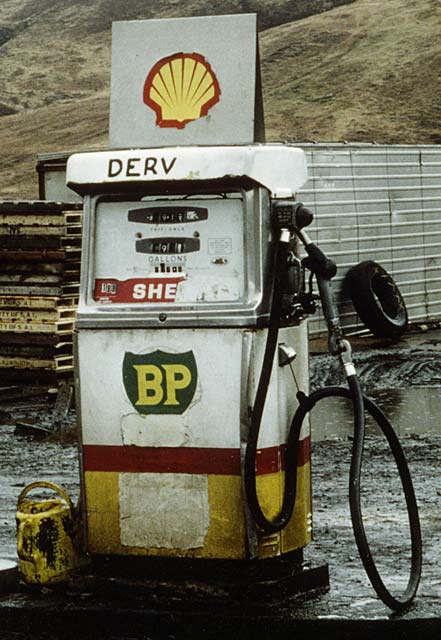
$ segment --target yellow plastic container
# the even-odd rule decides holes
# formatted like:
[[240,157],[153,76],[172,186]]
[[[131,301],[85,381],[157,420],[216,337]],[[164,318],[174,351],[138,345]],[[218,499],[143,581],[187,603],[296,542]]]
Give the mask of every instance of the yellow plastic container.
[[[76,508],[65,491],[54,483],[46,481],[38,481],[30,484],[24,488],[18,498],[16,519],[17,527],[17,551],[19,558],[19,568],[22,578],[27,584],[36,585],[48,585],[60,583],[67,581],[78,566],[79,554],[79,516]],[[60,497],[54,499],[32,500],[25,500],[25,496],[34,488],[45,488],[53,490]]]

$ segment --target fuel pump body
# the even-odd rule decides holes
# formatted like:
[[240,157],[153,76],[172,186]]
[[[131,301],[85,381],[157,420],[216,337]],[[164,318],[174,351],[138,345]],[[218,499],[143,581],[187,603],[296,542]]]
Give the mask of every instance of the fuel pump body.
[[[97,335],[94,330],[80,330],[78,345],[79,362],[101,384],[81,386],[83,437],[83,465],[88,551],[95,554],[128,554],[215,558],[249,558],[244,502],[241,481],[241,413],[246,413],[245,398],[249,398],[245,384],[245,377],[257,378],[265,330],[200,328],[185,330],[133,330],[122,336],[120,330],[106,330]],[[278,370],[272,381],[264,427],[266,433],[259,448],[258,489],[269,516],[276,512],[282,494],[284,470],[281,465],[285,419],[293,411],[291,385],[286,370]],[[282,533],[259,538],[258,557],[272,556],[306,546],[310,539],[311,511],[310,496],[309,440],[305,435],[298,470],[298,498],[292,522]],[[137,387],[130,402],[124,379],[128,367],[136,368]],[[301,351],[304,347],[301,332],[287,331],[284,339]],[[143,415],[142,395],[155,402],[163,392],[163,400],[154,406],[158,413]],[[168,413],[167,402],[176,410],[191,397],[190,404],[184,415]],[[143,376],[146,368],[154,377],[155,394],[148,398],[147,393],[152,388]],[[180,380],[189,386],[177,390],[177,371],[190,372]],[[104,428],[97,429],[98,419]]]
[[[294,515],[283,531],[267,537],[258,532],[245,499],[244,470],[251,411],[255,400],[269,323],[274,245],[270,221],[271,202],[275,199],[292,199],[307,179],[304,152],[289,145],[265,145],[256,14],[231,16],[122,22],[113,25],[109,151],[71,155],[67,167],[67,185],[85,198],[83,260],[76,338],[79,412],[81,416],[83,507],[88,552],[96,555],[234,559],[274,557],[304,547],[311,538],[309,431],[303,429],[298,457],[298,496]],[[273,366],[257,455],[258,494],[269,517],[277,513],[283,494],[283,452],[296,402],[290,367]],[[305,321],[298,319],[283,327],[280,339],[299,353],[293,365],[300,386],[307,388],[307,331]]]
[[[91,554],[233,559],[275,557],[303,547],[311,540],[310,442],[308,425],[302,431],[298,459],[296,508],[285,530],[268,536],[259,534],[248,516],[241,478],[250,411],[253,405],[266,339],[272,274],[270,214],[271,198],[291,197],[306,177],[303,152],[286,146],[253,146],[238,147],[124,151],[74,155],[68,162],[68,185],[85,196],[83,267],[76,336],[82,443],[82,476],[87,548]],[[283,492],[283,453],[291,418],[297,405],[291,370],[275,364],[270,383],[257,459],[258,493],[268,517],[277,513]],[[281,330],[280,341],[294,347],[298,355],[293,365],[298,383],[305,389],[308,383],[308,353],[306,320],[297,320]],[[128,153],[146,167],[146,157],[170,167],[167,181],[150,172],[142,176],[116,175],[116,167],[129,166]],[[195,178],[183,180],[192,165]]]

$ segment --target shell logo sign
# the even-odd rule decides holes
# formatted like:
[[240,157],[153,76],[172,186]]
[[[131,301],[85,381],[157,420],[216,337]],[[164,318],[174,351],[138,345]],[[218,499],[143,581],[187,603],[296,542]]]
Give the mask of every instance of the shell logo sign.
[[144,103],[156,113],[156,124],[162,128],[168,127],[182,129],[190,122],[207,115],[209,109],[219,101],[221,90],[215,74],[210,65],[203,56],[197,53],[184,53],[180,52],[164,58],[155,63],[148,75],[144,85],[143,97]]

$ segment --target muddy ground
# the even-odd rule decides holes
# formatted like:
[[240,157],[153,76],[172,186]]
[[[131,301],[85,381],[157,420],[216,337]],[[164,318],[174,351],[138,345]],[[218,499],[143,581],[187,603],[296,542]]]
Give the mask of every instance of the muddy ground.
[[[353,538],[348,505],[348,478],[351,447],[350,419],[343,408],[337,415],[334,409],[321,408],[313,417],[313,428],[320,433],[313,445],[314,541],[304,553],[311,565],[329,564],[332,590],[306,605],[286,598],[270,614],[285,622],[297,618],[336,622],[390,619],[390,612],[376,597],[362,567]],[[53,409],[46,396],[25,401],[5,403],[1,406],[0,455],[2,500],[0,510],[0,540],[3,557],[15,558],[15,513],[17,496],[26,484],[37,479],[48,479],[62,485],[75,500],[79,491],[77,447],[75,441],[75,412],[69,414],[69,437],[43,439],[15,434],[15,421],[29,419],[46,420]],[[440,637],[441,633],[441,513],[439,508],[441,493],[441,436],[440,413],[434,404],[430,433],[425,432],[424,421],[416,417],[401,439],[413,478],[420,512],[424,549],[424,563],[421,583],[415,607],[398,618],[411,622],[428,620],[437,625],[433,635],[422,635],[418,637]],[[362,505],[367,533],[380,573],[385,576],[386,585],[396,593],[403,590],[407,581],[410,551],[408,522],[400,482],[386,442],[372,427],[366,440],[362,489]],[[420,397],[438,392],[441,386],[439,340],[428,334],[425,340],[417,340],[415,344],[404,343],[391,351],[383,347],[361,352],[356,357],[364,384],[388,414],[399,418],[400,412],[393,404],[393,390],[413,388]],[[183,587],[172,594],[161,585],[162,599],[154,592],[158,584],[150,583],[150,591],[144,592],[141,609],[168,611],[175,609],[182,615],[188,604],[188,594]],[[316,387],[334,380],[332,359],[325,355],[312,356],[312,384]],[[260,603],[250,601],[230,610],[229,619],[258,621],[261,616],[269,617]],[[177,637],[176,632],[155,623],[155,632],[138,635],[134,631],[107,637]],[[0,618],[2,607],[26,606],[28,596],[22,595],[0,599]],[[204,613],[199,586],[193,586],[193,594],[199,593],[195,601]],[[211,593],[211,612],[216,612],[217,595]],[[337,416],[328,432],[325,424],[331,414]],[[224,594],[219,601],[223,612],[227,611]],[[52,595],[43,595],[43,601],[49,608]],[[93,596],[86,606],[97,604]],[[29,637],[16,632],[13,638]],[[206,634],[210,625],[204,621]],[[48,637],[67,637],[62,634]],[[132,597],[132,606],[138,606]]]
[[[376,402],[392,423],[400,438],[412,476],[420,513],[423,541],[424,564],[417,606],[423,612],[427,603],[441,614],[441,573],[440,569],[441,515],[439,508],[441,493],[441,344],[439,331],[426,331],[408,335],[398,343],[376,345],[374,340],[366,350],[362,341],[353,341],[354,360],[365,394]],[[346,596],[351,610],[363,609],[372,595],[372,589],[363,571],[353,539],[347,496],[349,467],[352,442],[352,415],[346,400],[327,399],[315,408],[312,417],[312,438],[317,440],[313,446],[313,483],[315,526],[315,539],[308,552],[315,558],[328,559],[334,592]],[[386,440],[372,421],[368,417],[362,481],[362,506],[366,530],[380,573],[385,576],[386,585],[398,594],[407,584],[410,552],[408,519],[400,480]],[[311,385],[313,389],[326,385],[344,383],[336,359],[326,354],[312,356]],[[368,607],[377,607],[371,602]]]

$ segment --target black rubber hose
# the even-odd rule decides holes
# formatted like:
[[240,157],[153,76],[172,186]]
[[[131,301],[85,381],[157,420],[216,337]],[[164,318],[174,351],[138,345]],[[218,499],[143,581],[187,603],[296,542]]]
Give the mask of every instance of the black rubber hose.
[[[294,509],[296,498],[298,443],[304,418],[319,400],[332,396],[345,397],[351,400],[354,408],[354,437],[350,471],[349,494],[351,516],[355,539],[363,565],[374,589],[381,600],[388,606],[397,611],[407,609],[416,594],[420,578],[422,563],[422,551],[421,534],[417,503],[407,463],[399,441],[389,421],[376,404],[362,395],[357,376],[348,376],[349,388],[336,386],[322,388],[307,396],[302,392],[297,393],[299,404],[291,422],[285,456],[285,478],[283,499],[279,514],[270,521],[262,511],[257,494],[256,477],[256,457],[260,428],[278,340],[281,308],[280,293],[281,275],[287,252],[277,243],[274,250],[275,275],[270,306],[270,320],[262,367],[251,417],[244,463],[244,487],[249,510],[256,524],[263,533],[274,533],[283,529],[289,521]],[[405,496],[411,535],[411,569],[408,584],[401,597],[395,597],[384,585],[371,554],[364,528],[360,502],[360,484],[364,443],[365,424],[364,420],[365,410],[374,418],[387,440],[397,466]]]
[[280,324],[281,304],[280,289],[284,258],[286,260],[286,253],[280,243],[275,243],[273,260],[275,276],[273,282],[272,297],[271,295],[269,325],[262,366],[257,389],[254,405],[252,409],[246,447],[244,466],[244,485],[247,502],[252,516],[258,527],[265,533],[274,533],[283,529],[290,520],[295,503],[297,466],[296,460],[297,450],[297,442],[293,448],[287,447],[286,456],[284,496],[282,502],[282,507],[277,517],[269,520],[262,511],[257,493],[256,478],[256,461],[259,433],[278,340],[278,336]]
[[[362,562],[373,588],[381,600],[393,610],[401,611],[409,607],[417,591],[421,575],[422,561],[422,547],[420,523],[416,498],[407,462],[399,440],[389,420],[373,401],[362,395],[357,376],[348,377],[349,388],[336,386],[322,388],[307,396],[301,392],[297,395],[300,403],[291,423],[288,446],[297,450],[297,444],[303,422],[307,414],[321,399],[332,397],[344,397],[352,401],[354,408],[354,437],[350,471],[349,494],[351,517],[355,539]],[[366,410],[376,422],[387,440],[398,470],[405,497],[411,537],[411,566],[408,583],[402,595],[397,598],[386,587],[377,569],[370,550],[364,527],[360,502],[360,484],[364,439],[364,414]],[[296,454],[290,453],[290,463],[295,460]]]
[[[363,396],[356,375],[348,378],[349,390],[343,388],[342,395],[352,399],[354,407],[354,436],[350,472],[349,495],[351,516],[354,534],[361,560],[373,587],[380,599],[388,606],[397,611],[405,609],[410,605],[417,591],[421,575],[422,563],[422,545],[420,524],[417,503],[409,470],[405,456],[400,443],[390,422],[376,404]],[[411,539],[411,568],[407,586],[401,597],[395,597],[386,587],[378,571],[372,556],[364,527],[360,501],[360,484],[364,439],[364,420],[359,417],[364,414],[365,409],[377,423],[387,440],[397,467],[405,497],[408,514]]]

